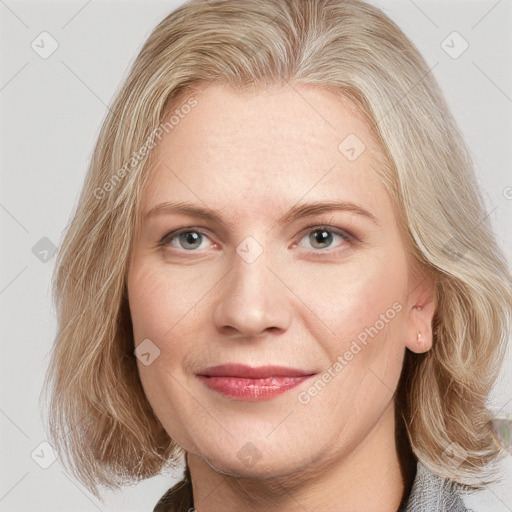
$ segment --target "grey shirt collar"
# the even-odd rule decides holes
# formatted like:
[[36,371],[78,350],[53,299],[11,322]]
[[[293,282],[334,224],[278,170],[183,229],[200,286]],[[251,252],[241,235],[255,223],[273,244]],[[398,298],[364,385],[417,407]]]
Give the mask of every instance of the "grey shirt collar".
[[422,464],[418,461],[416,475],[411,492],[405,506],[398,512],[467,512],[465,506],[457,489],[457,485],[436,475],[429,470]]

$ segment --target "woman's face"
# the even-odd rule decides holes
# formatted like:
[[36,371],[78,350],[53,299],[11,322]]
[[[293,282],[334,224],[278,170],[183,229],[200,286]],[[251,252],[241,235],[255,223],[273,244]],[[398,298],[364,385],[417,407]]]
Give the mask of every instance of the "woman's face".
[[[405,347],[415,343],[418,329],[428,341],[430,325],[422,324],[423,280],[411,270],[392,204],[377,174],[377,146],[364,119],[326,90],[300,87],[241,94],[215,84],[194,96],[197,104],[186,112],[156,147],[154,172],[145,190],[142,228],[135,241],[128,279],[129,300],[141,382],[153,410],[170,436],[189,453],[198,455],[218,471],[240,475],[289,474],[309,465],[351,455],[384,420],[391,424],[393,395],[400,375]],[[259,374],[240,367],[211,369],[220,365],[243,365],[259,369]]]

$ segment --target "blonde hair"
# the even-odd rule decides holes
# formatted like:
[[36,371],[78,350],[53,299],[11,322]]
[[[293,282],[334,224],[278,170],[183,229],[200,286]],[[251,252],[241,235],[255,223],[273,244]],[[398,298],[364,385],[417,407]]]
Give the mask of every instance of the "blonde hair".
[[[402,223],[413,257],[435,277],[438,304],[433,320],[434,347],[424,355],[407,352],[400,387],[404,400],[397,401],[415,457],[438,475],[476,488],[484,483],[487,464],[499,453],[491,434],[487,398],[496,377],[509,330],[512,306],[511,279],[504,257],[496,243],[473,172],[472,160],[431,71],[415,47],[397,26],[378,9],[359,0],[192,0],[175,10],[158,25],[144,45],[103,124],[74,217],[59,251],[53,288],[58,314],[58,331],[44,388],[49,395],[47,434],[70,471],[98,496],[98,484],[113,488],[154,475],[178,461],[183,452],[162,427],[145,396],[138,376],[126,289],[126,280],[133,237],[138,225],[142,191],[148,179],[155,134],[173,108],[203,84],[219,83],[243,91],[251,87],[270,87],[289,83],[324,87],[351,101],[370,123],[389,163],[382,175]],[[460,465],[446,464],[445,448],[456,445],[467,455]]]

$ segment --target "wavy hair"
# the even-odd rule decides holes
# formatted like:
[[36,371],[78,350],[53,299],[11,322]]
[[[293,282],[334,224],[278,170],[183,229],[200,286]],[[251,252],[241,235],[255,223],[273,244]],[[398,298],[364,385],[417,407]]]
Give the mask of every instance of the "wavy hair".
[[[98,485],[114,488],[155,475],[166,467],[177,464],[184,450],[169,437],[147,401],[138,375],[126,285],[132,242],[138,223],[142,192],[151,172],[151,149],[172,108],[192,103],[194,91],[215,82],[241,91],[290,84],[325,87],[347,100],[368,120],[388,162],[381,175],[395,207],[413,258],[435,277],[437,305],[433,321],[433,349],[423,354],[406,353],[397,403],[415,457],[439,476],[476,488],[487,482],[490,464],[500,453],[491,433],[488,396],[497,375],[510,328],[512,304],[511,279],[505,258],[496,242],[474,174],[472,158],[433,75],[420,53],[393,21],[375,7],[358,0],[190,0],[163,19],[147,39],[116,96],[101,129],[81,194],[57,257],[54,279],[54,298],[58,316],[58,329],[44,386],[47,402],[47,433],[66,467],[98,497]],[[446,448],[457,445],[466,455],[460,465],[447,463]]]

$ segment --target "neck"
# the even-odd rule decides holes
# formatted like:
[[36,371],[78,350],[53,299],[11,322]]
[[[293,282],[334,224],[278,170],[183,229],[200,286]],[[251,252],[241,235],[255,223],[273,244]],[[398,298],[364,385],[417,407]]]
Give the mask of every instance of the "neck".
[[191,476],[195,510],[199,512],[227,512],[243,510],[257,512],[272,510],[278,512],[295,512],[299,509],[308,510],[333,510],[333,505],[338,512],[361,510],[369,512],[397,512],[405,489],[395,436],[395,425],[394,408],[392,402],[382,416],[379,422],[362,443],[349,454],[341,456],[334,453],[315,465],[309,465],[298,472],[286,473],[266,479],[253,479],[246,477],[235,477],[218,473],[199,456],[187,453],[187,461]]

